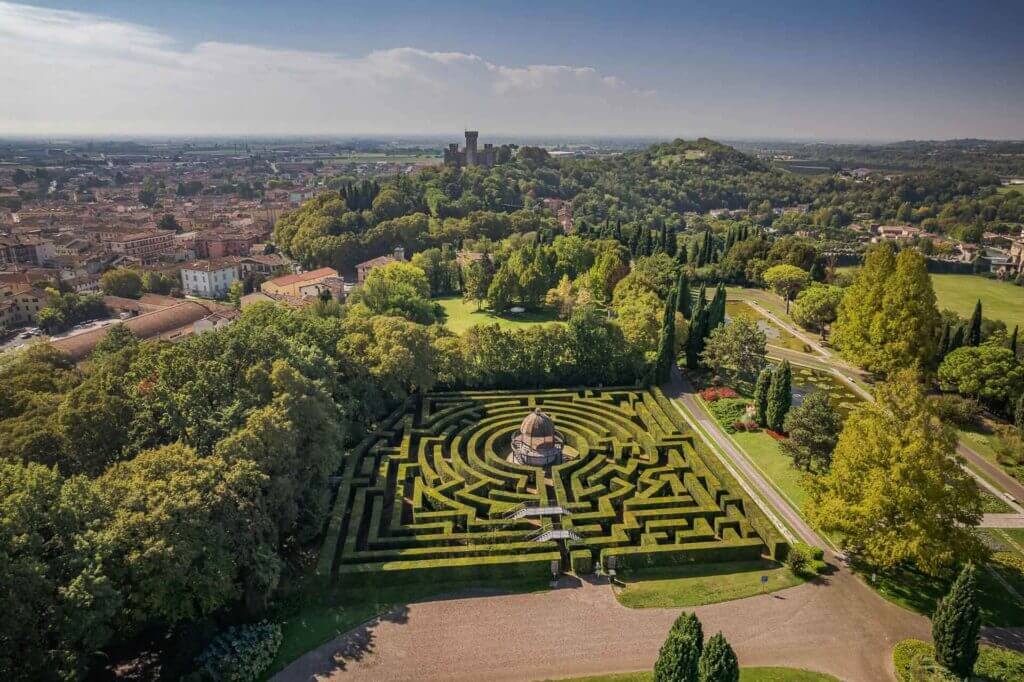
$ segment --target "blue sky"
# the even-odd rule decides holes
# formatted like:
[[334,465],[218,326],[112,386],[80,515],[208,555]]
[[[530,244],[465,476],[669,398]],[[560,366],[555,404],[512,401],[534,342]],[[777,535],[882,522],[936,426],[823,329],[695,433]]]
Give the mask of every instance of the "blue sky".
[[9,112],[0,107],[0,132],[137,133],[425,133],[458,131],[464,125],[508,133],[564,133],[828,139],[881,139],[975,137],[1024,138],[1024,2],[546,2],[329,2],[301,0],[277,3],[108,1],[0,4],[0,59],[15,67],[0,73],[0,83],[22,94]]

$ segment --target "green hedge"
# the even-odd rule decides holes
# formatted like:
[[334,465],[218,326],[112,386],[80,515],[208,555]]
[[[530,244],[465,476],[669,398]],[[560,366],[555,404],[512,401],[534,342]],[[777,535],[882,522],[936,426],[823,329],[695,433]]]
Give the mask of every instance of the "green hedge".
[[[931,643],[911,639],[899,642],[893,652],[893,662],[897,677],[902,682],[954,682],[960,679],[935,661],[934,647]],[[982,646],[979,651],[979,657],[975,665],[973,678],[992,682],[1019,682],[1024,679],[1024,653],[998,647]]]
[[607,570],[609,557],[616,556],[616,571],[641,570],[647,568],[704,563],[743,561],[753,561],[760,558],[764,549],[760,539],[753,540],[703,542],[686,545],[658,545],[642,547],[631,546],[606,548],[601,551],[601,566]]
[[485,557],[457,558],[425,561],[401,561],[351,564],[338,567],[338,581],[343,586],[384,586],[388,585],[427,582],[454,582],[474,580],[498,580],[528,578],[545,579],[551,576],[551,561],[561,559],[558,551],[526,555],[504,555]]

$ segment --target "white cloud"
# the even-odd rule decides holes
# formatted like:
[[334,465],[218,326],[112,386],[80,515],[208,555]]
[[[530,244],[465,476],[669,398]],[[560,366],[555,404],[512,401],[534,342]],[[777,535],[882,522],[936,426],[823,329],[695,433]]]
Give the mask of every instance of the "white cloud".
[[[614,132],[626,117],[631,131],[657,127],[656,94],[636,91],[617,77],[584,66],[544,65],[514,66],[495,64],[479,56],[458,52],[433,52],[410,47],[379,50],[358,57],[208,41],[185,49],[157,30],[88,14],[0,2],[0,88],[4,95],[0,111],[0,133],[246,133],[443,132],[469,125],[495,131],[530,131]],[[643,110],[634,104],[643,96]]]

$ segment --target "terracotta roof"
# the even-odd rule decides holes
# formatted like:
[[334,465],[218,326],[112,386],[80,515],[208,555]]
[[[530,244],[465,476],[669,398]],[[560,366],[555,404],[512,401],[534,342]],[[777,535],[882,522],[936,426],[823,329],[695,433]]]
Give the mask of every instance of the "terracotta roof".
[[394,256],[384,255],[357,264],[356,269],[373,268],[387,264],[396,260]]
[[330,276],[337,277],[339,272],[329,267],[319,268],[319,269],[303,273],[288,275],[268,280],[266,283],[278,286],[287,286],[295,283],[316,280]]
[[[122,323],[140,338],[148,339],[160,336],[179,336],[172,332],[189,333],[193,323],[211,314],[215,310],[193,301],[182,301],[173,306],[145,313],[129,319]],[[54,347],[64,352],[75,361],[85,358],[109,332],[113,325],[90,330],[76,335],[51,342]]]

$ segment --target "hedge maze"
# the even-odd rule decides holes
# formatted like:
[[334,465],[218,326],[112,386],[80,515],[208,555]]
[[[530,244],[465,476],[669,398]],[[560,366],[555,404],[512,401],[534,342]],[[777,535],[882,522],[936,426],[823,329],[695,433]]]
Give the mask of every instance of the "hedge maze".
[[[590,573],[596,560],[626,571],[654,565],[756,559],[766,550],[775,557],[786,550],[758,510],[733,490],[738,486],[707,457],[699,456],[672,407],[658,389],[573,390],[434,393],[412,399],[347,456],[317,570],[323,575],[335,575],[342,583],[531,575],[545,575],[555,560],[565,569]],[[523,418],[540,405],[566,439],[566,461],[546,469],[509,462],[510,442]]]

